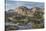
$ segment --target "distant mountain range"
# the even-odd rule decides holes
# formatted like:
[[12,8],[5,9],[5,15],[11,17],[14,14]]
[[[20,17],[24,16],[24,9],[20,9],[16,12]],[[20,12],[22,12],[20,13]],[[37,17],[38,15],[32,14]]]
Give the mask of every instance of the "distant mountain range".
[[39,12],[44,13],[44,8],[32,7],[34,8],[28,9],[29,8],[22,6],[20,6],[15,9],[16,10],[11,9],[5,12],[6,17],[11,17],[12,18],[17,17],[21,18],[20,17],[26,16],[30,17],[34,17],[34,14],[38,14],[36,13]]
[[30,9],[26,7],[22,6],[17,7],[14,11],[14,9],[9,9],[7,12],[6,10],[6,14],[8,14],[12,16],[13,15],[19,14],[20,15],[27,16],[31,16],[32,17],[34,13],[35,13],[39,11],[40,12],[44,12],[44,8],[34,7]]

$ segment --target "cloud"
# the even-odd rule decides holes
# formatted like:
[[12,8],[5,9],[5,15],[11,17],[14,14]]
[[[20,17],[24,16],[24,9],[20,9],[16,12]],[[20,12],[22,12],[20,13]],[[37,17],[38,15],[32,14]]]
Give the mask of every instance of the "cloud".
[[6,6],[7,11],[9,9],[17,8],[15,7],[20,6],[25,6],[29,8],[33,7],[31,6],[40,7],[44,7],[44,3],[36,2],[32,2],[20,1],[7,1]]

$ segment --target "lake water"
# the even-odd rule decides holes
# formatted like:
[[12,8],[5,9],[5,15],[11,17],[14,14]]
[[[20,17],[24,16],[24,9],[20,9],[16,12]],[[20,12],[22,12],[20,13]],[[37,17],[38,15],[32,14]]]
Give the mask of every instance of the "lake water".
[[32,25],[33,24],[29,23],[25,25],[21,24],[23,25],[19,25],[11,22],[8,23],[7,21],[6,26],[10,26],[9,25],[12,27],[13,26],[17,26],[13,28],[16,28],[18,30],[23,30],[28,29],[32,29]]

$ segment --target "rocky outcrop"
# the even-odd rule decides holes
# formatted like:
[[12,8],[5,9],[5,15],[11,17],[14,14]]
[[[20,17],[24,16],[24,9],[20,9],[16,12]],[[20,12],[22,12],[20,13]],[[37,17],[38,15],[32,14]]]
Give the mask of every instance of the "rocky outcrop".
[[19,8],[18,6],[15,10],[15,12],[22,15],[27,16],[33,17],[33,14],[37,12],[43,10],[40,8],[36,7],[29,9],[27,7],[21,6]]

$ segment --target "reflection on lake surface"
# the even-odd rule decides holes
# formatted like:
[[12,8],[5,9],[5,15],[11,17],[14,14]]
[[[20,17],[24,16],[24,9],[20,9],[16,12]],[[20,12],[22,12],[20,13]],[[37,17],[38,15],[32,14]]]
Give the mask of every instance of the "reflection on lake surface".
[[21,24],[17,23],[17,24],[10,22],[6,22],[6,29],[15,30],[20,30],[31,29],[32,28],[32,24],[31,23],[25,24]]

